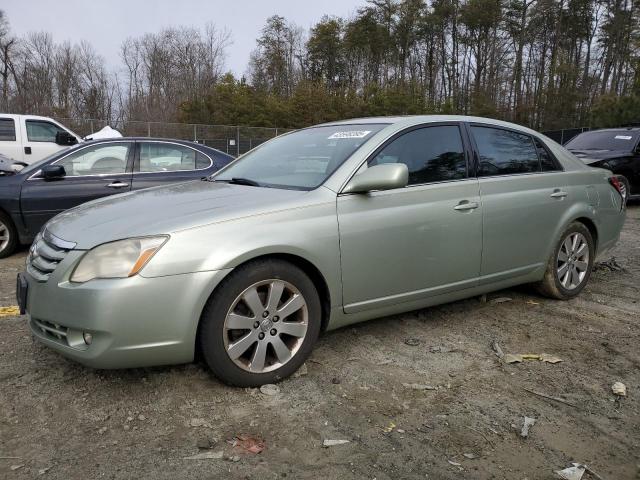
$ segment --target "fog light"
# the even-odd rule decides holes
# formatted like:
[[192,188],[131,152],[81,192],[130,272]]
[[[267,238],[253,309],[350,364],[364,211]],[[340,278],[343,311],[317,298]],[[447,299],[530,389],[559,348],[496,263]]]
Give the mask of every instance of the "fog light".
[[83,332],[83,338],[86,345],[91,345],[92,341],[92,334],[87,332]]

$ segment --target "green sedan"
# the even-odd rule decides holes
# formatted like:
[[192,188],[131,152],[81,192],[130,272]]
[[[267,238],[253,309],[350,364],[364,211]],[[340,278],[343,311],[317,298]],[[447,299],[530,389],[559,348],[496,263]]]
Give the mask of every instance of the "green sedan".
[[348,120],[320,125],[280,136],[256,148],[217,173],[201,180],[99,199],[64,212],[47,223],[31,247],[25,273],[18,275],[18,299],[36,339],[66,356],[95,368],[123,368],[191,362],[199,353],[218,378],[231,385],[255,386],[280,380],[294,373],[310,354],[320,332],[364,320],[409,311],[527,283],[534,284],[543,295],[562,300],[574,298],[587,284],[595,258],[616,244],[624,221],[625,199],[618,179],[608,171],[589,167],[553,141],[532,130],[500,121],[462,116],[422,116]]

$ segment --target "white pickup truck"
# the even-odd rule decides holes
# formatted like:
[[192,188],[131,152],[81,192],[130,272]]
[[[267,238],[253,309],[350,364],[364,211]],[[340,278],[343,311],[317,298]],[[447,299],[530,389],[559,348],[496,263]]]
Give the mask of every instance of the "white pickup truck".
[[38,116],[9,114],[0,113],[0,154],[5,156],[17,162],[21,162],[25,164],[31,164],[56,152],[82,141],[81,137],[51,118]]

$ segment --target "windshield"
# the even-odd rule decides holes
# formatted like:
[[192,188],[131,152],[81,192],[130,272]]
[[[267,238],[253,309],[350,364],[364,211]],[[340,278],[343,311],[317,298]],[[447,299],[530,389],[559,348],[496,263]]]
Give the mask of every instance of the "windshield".
[[582,133],[570,140],[564,147],[571,150],[601,150],[624,151],[632,151],[637,141],[639,132],[637,131],[619,130],[617,131],[595,131]]
[[352,124],[350,125],[320,126],[301,130],[279,137],[251,151],[230,166],[214,176],[213,181],[227,181],[265,187],[311,190],[322,184],[348,157],[377,132],[386,126],[381,124]]

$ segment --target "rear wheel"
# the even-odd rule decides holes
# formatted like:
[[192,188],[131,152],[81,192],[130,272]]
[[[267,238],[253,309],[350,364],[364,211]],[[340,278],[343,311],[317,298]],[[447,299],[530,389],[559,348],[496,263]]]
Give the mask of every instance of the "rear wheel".
[[538,285],[538,289],[543,295],[557,299],[571,299],[580,293],[589,280],[594,260],[595,250],[593,238],[588,228],[580,222],[573,222],[562,235],[548,263],[544,278]]
[[321,308],[318,294],[312,282],[302,270],[287,262],[275,259],[252,262],[240,267],[228,276],[208,301],[202,315],[199,333],[199,344],[206,363],[220,380],[231,385],[246,387],[276,382],[294,373],[308,357],[319,334],[321,322]]
[[12,254],[15,250],[18,244],[18,237],[16,229],[10,217],[3,212],[0,212],[0,258],[5,258]]
[[619,175],[618,178],[622,186],[622,190],[621,194],[626,202],[629,198],[631,194],[631,189],[630,184],[627,178],[628,177],[622,176],[624,175]]

